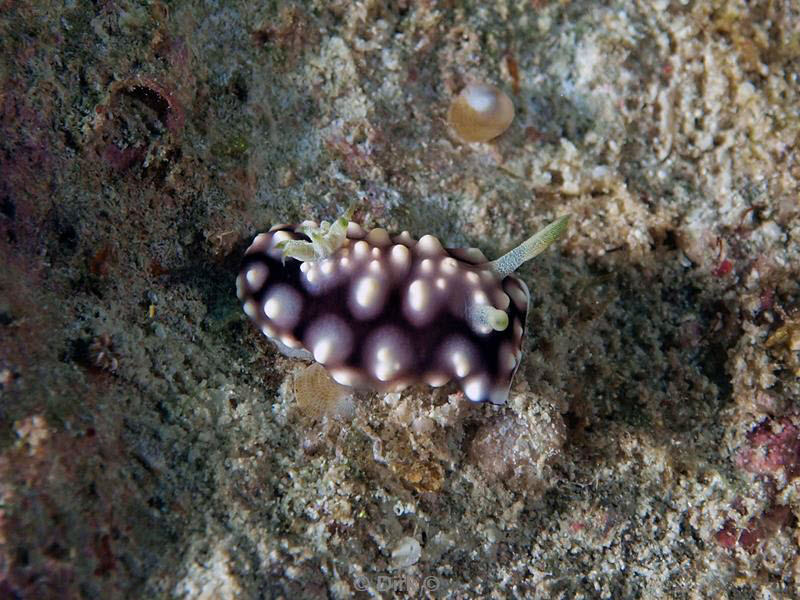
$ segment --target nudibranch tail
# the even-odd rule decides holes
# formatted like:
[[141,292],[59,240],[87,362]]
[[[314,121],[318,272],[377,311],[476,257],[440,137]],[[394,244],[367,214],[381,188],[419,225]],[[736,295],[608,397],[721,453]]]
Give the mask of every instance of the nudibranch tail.
[[496,273],[498,277],[504,278],[512,273],[524,263],[538,255],[561,237],[565,232],[570,215],[564,215],[553,222],[501,257],[489,263],[489,268]]

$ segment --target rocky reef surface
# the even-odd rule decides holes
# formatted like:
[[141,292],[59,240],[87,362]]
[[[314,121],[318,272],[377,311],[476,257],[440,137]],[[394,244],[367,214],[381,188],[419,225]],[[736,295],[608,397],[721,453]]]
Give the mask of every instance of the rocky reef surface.
[[[4,0],[0,13],[0,598],[341,598],[374,596],[603,598],[786,597],[800,594],[800,217],[800,37],[800,7],[795,0],[687,2],[348,0],[289,2],[134,1],[50,3]],[[241,255],[255,234],[274,223],[333,218],[353,203],[363,225],[435,235],[449,246],[475,246],[494,258],[561,214],[573,214],[566,239],[519,271],[533,293],[524,358],[505,406],[471,404],[454,385],[383,394],[360,391],[344,399],[316,367],[280,355],[244,316],[233,289]],[[517,113],[508,131],[489,144],[464,144],[445,122],[450,101],[470,81],[489,81],[509,93]]]

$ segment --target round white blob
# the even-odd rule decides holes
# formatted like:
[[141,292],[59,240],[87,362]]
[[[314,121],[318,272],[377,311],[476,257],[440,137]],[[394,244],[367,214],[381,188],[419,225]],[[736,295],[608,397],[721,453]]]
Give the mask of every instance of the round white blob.
[[393,246],[390,252],[390,256],[392,261],[400,265],[407,264],[410,258],[410,252],[407,246],[400,244],[396,244],[398,245]]
[[400,244],[393,246],[389,252],[389,260],[395,277],[399,278],[405,276],[410,266],[410,252],[407,246],[405,246]]
[[323,338],[313,345],[312,349],[314,358],[314,360],[322,364],[329,363],[331,355],[334,349],[334,340],[327,338]]
[[368,268],[370,273],[376,275],[380,275],[383,271],[383,267],[381,261],[377,259],[374,259],[370,261]]
[[405,246],[398,244],[389,250],[389,265],[393,276],[396,280],[405,277],[411,265],[411,251]]
[[278,244],[293,239],[291,234],[284,230],[277,232],[273,234],[270,244],[270,255],[274,255],[276,251],[279,255],[282,251],[277,248]]
[[409,537],[403,537],[393,549],[391,554],[392,566],[396,569],[404,569],[417,563],[421,556],[421,545],[416,539]]
[[272,234],[268,233],[259,233],[254,239],[252,246],[260,247],[269,245],[272,239]]
[[406,289],[404,294],[402,310],[404,315],[414,326],[419,327],[425,326],[435,318],[439,311],[437,310],[441,299],[434,298],[432,287],[428,280],[420,278],[411,282]]
[[365,258],[369,255],[370,251],[370,247],[368,243],[362,240],[355,243],[353,247],[353,253],[355,258],[360,260]]
[[322,274],[326,276],[330,276],[334,272],[335,266],[333,260],[329,259],[324,259],[320,265],[320,270]]
[[320,261],[301,262],[300,268],[301,274],[300,281],[304,289],[312,295],[318,295],[338,285],[345,275],[340,268],[336,268],[341,264],[332,258],[328,258]]
[[420,271],[425,274],[430,274],[433,272],[434,262],[430,259],[423,259],[420,263]]
[[480,375],[476,375],[464,381],[463,388],[465,394],[471,401],[478,401],[483,399],[488,388],[486,378]]
[[315,360],[323,365],[339,364],[345,361],[352,351],[353,343],[353,337],[351,329],[344,320],[336,315],[330,314],[318,318],[309,326],[304,334],[304,344],[313,354]]
[[363,308],[369,308],[377,301],[380,288],[380,281],[374,277],[363,277],[355,284],[354,297],[356,302]]
[[459,378],[463,378],[469,375],[479,364],[479,355],[473,344],[466,337],[459,335],[449,337],[437,352],[438,358],[438,363],[449,372]]
[[352,221],[348,223],[347,230],[347,237],[352,238],[359,239],[365,237],[366,233],[360,224]]
[[265,296],[263,307],[265,315],[279,328],[285,330],[292,330],[298,322],[300,318],[303,306],[303,302],[301,294],[287,284],[276,284],[269,288]]
[[458,270],[458,263],[455,259],[451,257],[447,257],[442,260],[440,264],[440,268],[441,272],[447,275],[451,275],[455,274]]
[[245,294],[244,279],[240,273],[236,278],[235,283],[236,281],[236,290],[237,296],[239,300],[243,300]]
[[287,334],[280,336],[280,341],[285,345],[293,349],[298,349],[302,347],[302,344],[293,336]]
[[412,282],[408,287],[407,298],[409,306],[413,311],[420,312],[426,310],[430,304],[430,286],[426,280],[419,279]]
[[497,97],[493,90],[487,86],[481,85],[470,85],[464,89],[463,97],[471,109],[479,113],[484,113],[494,111],[497,104]]
[[245,255],[257,252],[266,252],[269,248],[272,237],[272,233],[261,233],[256,236],[251,244],[246,251]]
[[454,370],[455,375],[460,378],[466,377],[471,370],[472,366],[465,352],[459,350],[450,353],[449,360]]
[[[281,313],[282,307],[280,300],[275,297],[273,297],[265,301],[264,306],[264,311],[267,317],[271,319],[275,320],[280,317]],[[248,312],[246,307],[244,312]]]
[[255,319],[257,315],[257,308],[255,303],[252,299],[247,301],[244,305],[244,311],[249,318]]
[[263,264],[254,264],[247,269],[245,276],[249,290],[252,292],[259,290],[263,285],[267,278],[269,273],[268,267]]
[[393,326],[387,326],[378,329],[369,335],[364,345],[364,357],[368,369],[380,382],[388,382],[404,372],[410,367],[412,356],[410,342],[407,336],[400,328]]
[[378,379],[385,382],[389,380],[399,373],[402,368],[402,364],[391,344],[387,344],[379,347],[375,355],[376,360],[373,367],[375,375]]
[[330,371],[331,376],[334,380],[341,385],[351,386],[355,383],[356,379],[354,373],[351,369],[334,369]]
[[359,277],[351,287],[348,301],[348,305],[353,315],[359,319],[369,319],[378,315],[383,308],[386,291],[384,283],[382,279],[373,275]]
[[403,231],[395,237],[395,242],[398,243],[403,244],[407,246],[413,246],[415,243],[415,241],[408,231]]
[[432,387],[440,387],[448,382],[450,378],[447,374],[439,372],[430,372],[425,375],[423,379],[426,383]]
[[444,252],[442,245],[435,236],[429,234],[422,237],[417,244],[417,251],[422,254],[429,255],[436,255]]

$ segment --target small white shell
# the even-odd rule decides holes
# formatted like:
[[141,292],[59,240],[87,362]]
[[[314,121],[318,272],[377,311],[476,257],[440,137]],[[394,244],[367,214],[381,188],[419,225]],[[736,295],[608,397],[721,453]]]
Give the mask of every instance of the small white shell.
[[472,83],[464,88],[461,92],[453,101],[448,112],[448,121],[458,137],[467,142],[486,142],[502,134],[510,125],[514,117],[514,106],[509,97],[503,91],[492,85],[481,83]]

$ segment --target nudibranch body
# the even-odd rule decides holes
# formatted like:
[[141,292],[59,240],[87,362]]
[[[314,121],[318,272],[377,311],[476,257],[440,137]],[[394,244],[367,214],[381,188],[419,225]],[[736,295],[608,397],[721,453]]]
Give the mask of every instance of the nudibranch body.
[[523,262],[540,253],[563,234],[568,217],[562,217],[501,258],[490,262],[478,248],[444,248],[436,237],[426,234],[417,241],[407,232],[392,236],[381,227],[366,231],[346,214],[332,224],[308,222],[298,225],[277,225],[256,237],[244,256],[242,269],[235,283],[246,314],[284,353],[321,362],[339,384],[394,392],[419,382],[439,387],[454,378],[470,401],[505,403],[513,377],[520,364],[529,296],[527,285],[511,273]]

